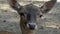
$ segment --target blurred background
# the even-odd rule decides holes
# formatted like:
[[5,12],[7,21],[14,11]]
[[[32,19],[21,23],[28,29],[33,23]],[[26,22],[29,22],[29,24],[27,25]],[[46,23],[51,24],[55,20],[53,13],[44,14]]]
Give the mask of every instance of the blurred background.
[[[0,31],[4,31],[13,32],[16,34],[20,34],[21,33],[19,23],[20,17],[19,19],[19,14],[9,6],[8,1],[9,0],[0,0]],[[57,2],[50,12],[43,16],[46,18],[40,20],[38,26],[39,27],[37,31],[36,30],[36,34],[60,34],[60,0],[57,0]],[[37,4],[35,5],[40,6],[44,4],[46,2],[51,0],[16,0],[22,5],[26,5],[26,4],[30,3]]]

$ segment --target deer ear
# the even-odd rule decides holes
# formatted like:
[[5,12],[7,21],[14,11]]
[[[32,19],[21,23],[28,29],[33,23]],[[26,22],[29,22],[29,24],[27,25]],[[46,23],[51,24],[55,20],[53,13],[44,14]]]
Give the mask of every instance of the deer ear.
[[55,4],[57,0],[53,0],[46,2],[42,7],[41,5],[40,9],[42,13],[46,13],[50,11]]
[[9,4],[13,9],[18,11],[21,10],[22,5],[21,7],[18,2],[15,0],[9,0]]

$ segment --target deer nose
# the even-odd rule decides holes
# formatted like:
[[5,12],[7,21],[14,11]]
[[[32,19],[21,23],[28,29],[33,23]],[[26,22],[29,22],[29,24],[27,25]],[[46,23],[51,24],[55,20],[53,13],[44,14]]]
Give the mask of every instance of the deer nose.
[[33,30],[37,28],[37,25],[34,23],[28,23],[27,26],[28,28]]

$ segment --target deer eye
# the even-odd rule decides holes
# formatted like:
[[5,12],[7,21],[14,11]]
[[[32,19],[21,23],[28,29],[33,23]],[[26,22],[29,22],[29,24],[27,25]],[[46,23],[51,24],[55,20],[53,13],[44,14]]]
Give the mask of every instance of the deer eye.
[[42,15],[38,16],[40,17],[44,16]]
[[20,13],[20,16],[24,16],[24,13]]

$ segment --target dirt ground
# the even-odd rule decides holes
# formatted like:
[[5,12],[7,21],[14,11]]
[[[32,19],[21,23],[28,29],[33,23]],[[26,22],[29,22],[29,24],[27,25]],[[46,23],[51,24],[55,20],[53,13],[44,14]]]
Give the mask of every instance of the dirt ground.
[[[9,6],[8,3],[2,2],[0,2],[0,31],[5,31],[12,32],[16,34],[21,34],[19,23],[20,18],[19,17],[18,13]],[[36,34],[60,34],[60,3],[56,3],[56,4],[53,8],[48,14],[44,15],[46,17],[43,19],[41,19],[39,24],[38,25],[39,28],[38,29],[36,32]],[[39,3],[38,2],[38,4],[39,4]]]

